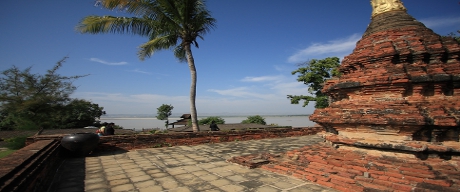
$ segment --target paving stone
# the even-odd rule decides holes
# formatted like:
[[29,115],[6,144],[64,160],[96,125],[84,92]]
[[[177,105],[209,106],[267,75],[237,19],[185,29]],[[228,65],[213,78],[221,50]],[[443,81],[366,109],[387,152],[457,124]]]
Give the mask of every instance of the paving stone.
[[140,192],[156,192],[163,191],[163,188],[160,186],[148,186],[150,187],[140,188],[137,190]]
[[294,184],[282,181],[278,182],[277,182],[273,184],[272,185],[277,187],[281,189],[286,189],[291,188],[297,186]]
[[122,185],[116,186],[111,188],[111,191],[114,192],[124,192],[134,190],[135,188],[133,184],[124,184]]
[[149,175],[143,171],[137,171],[135,172],[127,172],[126,175],[131,178],[133,177],[144,176]]
[[133,182],[138,182],[142,181],[151,180],[152,178],[148,175],[141,175],[143,176],[130,177],[130,180]]
[[110,188],[108,187],[110,186],[105,183],[96,183],[92,184],[86,184],[85,186],[85,190],[89,191],[87,190],[103,189]]
[[213,174],[206,174],[208,175],[204,175],[200,176],[200,179],[207,181],[212,181],[222,178]]
[[125,184],[130,183],[130,180],[126,178],[127,179],[121,179],[109,181],[109,184],[112,186],[122,185]]
[[217,180],[211,181],[210,183],[215,186],[219,187],[230,184],[231,182],[229,180],[225,179],[219,179]]
[[257,192],[279,192],[282,190],[273,187],[271,186],[264,186],[260,187],[254,190]]
[[160,185],[165,189],[174,189],[180,186],[180,184],[176,181],[172,181],[168,182],[160,182]]
[[239,182],[248,180],[248,179],[242,176],[238,175],[234,175],[226,177],[228,179],[235,182]]
[[135,181],[134,186],[139,189],[140,188],[144,188],[157,185],[157,182],[153,180],[147,180],[149,181],[136,182]]
[[260,187],[266,184],[260,181],[255,180],[251,180],[249,181],[240,182],[239,184],[249,189],[252,189]]
[[244,187],[236,185],[230,184],[231,185],[227,185],[220,187],[221,190],[229,192],[236,192],[245,191],[246,189]]
[[107,174],[106,179],[110,181],[111,180],[123,179],[127,179],[129,177],[125,174],[118,174],[114,175],[108,175]]

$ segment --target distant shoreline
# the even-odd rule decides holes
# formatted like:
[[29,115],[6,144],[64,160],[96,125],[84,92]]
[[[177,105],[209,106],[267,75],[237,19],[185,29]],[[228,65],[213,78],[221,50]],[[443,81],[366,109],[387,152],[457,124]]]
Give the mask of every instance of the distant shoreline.
[[[107,116],[103,116],[99,119],[103,120],[118,119],[156,119],[156,117],[154,117],[146,115],[145,116],[139,115],[105,115]],[[205,118],[213,116],[216,116],[224,118],[233,118],[242,117],[244,118],[250,116],[255,116],[253,115],[211,115],[207,115],[205,116],[198,116],[199,120],[201,118]],[[305,114],[299,115],[301,114],[297,115],[261,115],[259,116],[266,117],[303,117],[301,116],[307,117],[311,115],[312,114]],[[171,119],[180,119],[180,116],[171,116],[173,117],[168,117]]]

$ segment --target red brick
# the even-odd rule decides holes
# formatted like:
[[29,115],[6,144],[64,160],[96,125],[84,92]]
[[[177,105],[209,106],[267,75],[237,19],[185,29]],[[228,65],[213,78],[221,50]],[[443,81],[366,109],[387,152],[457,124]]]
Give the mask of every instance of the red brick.
[[377,175],[372,175],[372,178],[376,178],[374,179],[389,181],[387,180],[391,177],[387,176]]
[[389,181],[402,184],[410,184],[410,181],[408,180],[404,180],[406,179],[406,175],[404,178],[404,179],[395,178],[393,177],[389,177],[388,180]]
[[393,177],[402,179],[404,176],[404,175],[398,173],[390,172],[385,172],[385,176],[386,175],[390,177]]
[[426,179],[423,178],[410,176],[405,175],[404,178],[405,180],[417,182],[422,182]]
[[338,180],[342,182],[349,183],[353,183],[351,184],[355,183],[355,180],[353,179],[343,177],[335,175],[330,175],[328,176],[332,179]]
[[307,168],[303,169],[308,172],[312,173],[316,175],[324,175],[325,173],[321,171],[316,170],[316,169]]
[[365,172],[353,169],[348,169],[347,172],[357,175],[363,175],[364,173]]
[[416,173],[426,174],[428,175],[433,174],[433,172],[429,170],[420,169],[416,169],[408,167],[399,167],[400,170],[403,171],[411,172]]
[[315,176],[311,175],[305,175],[305,179],[306,179],[310,181],[315,182],[317,181],[317,178]]
[[434,173],[428,174],[415,173],[406,171],[402,171],[402,174],[410,176],[425,178],[434,179],[436,176],[435,177]]
[[341,172],[346,172],[350,169],[346,169],[341,167],[333,167],[333,171],[334,170]]
[[367,172],[369,170],[367,168],[358,166],[351,166],[353,169],[358,170],[363,172]]
[[341,167],[342,166],[342,162],[337,160],[328,160],[328,164],[338,167]]
[[452,186],[453,182],[452,181],[440,180],[425,179],[424,182],[427,183],[428,183],[441,186],[448,187]]
[[374,175],[385,175],[385,172],[383,171],[369,170],[368,171],[371,175],[371,177],[374,177]]
[[405,191],[409,192],[413,190],[412,189],[415,187],[408,185],[401,184],[395,183],[393,183],[392,188],[399,191]]
[[319,180],[326,182],[329,182],[331,178],[324,176],[318,175],[315,176],[319,182]]
[[372,183],[375,184],[384,186],[389,187],[391,187],[393,183],[389,181],[374,179]]
[[364,187],[366,191],[366,188],[371,189],[387,191],[391,191],[391,189],[387,187],[378,185],[365,182],[361,181],[357,182]]
[[368,178],[361,176],[356,176],[354,179],[358,181],[363,181],[369,183],[370,183],[374,180],[372,178]]
[[282,166],[276,165],[275,164],[273,168],[278,169],[283,171],[287,171],[290,169]]
[[315,182],[321,185],[326,186],[332,188],[334,187],[334,184],[327,181],[319,180],[319,179]]

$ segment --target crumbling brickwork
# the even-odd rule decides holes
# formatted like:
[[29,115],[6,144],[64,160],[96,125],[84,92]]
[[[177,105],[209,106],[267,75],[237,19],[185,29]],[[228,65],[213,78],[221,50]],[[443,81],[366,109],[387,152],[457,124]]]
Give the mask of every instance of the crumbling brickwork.
[[448,149],[453,152],[459,152],[460,110],[460,45],[452,38],[442,37],[432,31],[403,11],[393,11],[378,15],[373,18],[370,25],[352,53],[343,59],[340,70],[343,74],[340,78],[327,81],[322,91],[330,96],[331,103],[328,108],[316,110],[310,119],[321,125],[332,134],[337,135],[332,141],[336,143],[345,143],[364,147],[391,148],[399,150],[406,150],[395,146],[403,146],[417,141],[424,142],[435,142],[439,145],[453,145],[455,150]]

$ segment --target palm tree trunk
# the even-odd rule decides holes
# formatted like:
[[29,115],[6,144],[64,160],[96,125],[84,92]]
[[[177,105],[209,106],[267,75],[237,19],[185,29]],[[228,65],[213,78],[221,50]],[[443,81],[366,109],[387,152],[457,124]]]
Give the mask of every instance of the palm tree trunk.
[[191,49],[190,44],[185,44],[184,47],[186,54],[187,61],[190,69],[191,77],[190,99],[190,109],[192,122],[192,126],[193,132],[198,132],[200,131],[197,119],[197,113],[195,101],[196,101],[196,91],[197,75],[196,68],[194,62],[194,60]]

